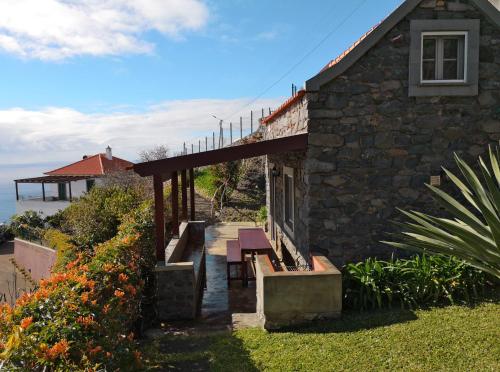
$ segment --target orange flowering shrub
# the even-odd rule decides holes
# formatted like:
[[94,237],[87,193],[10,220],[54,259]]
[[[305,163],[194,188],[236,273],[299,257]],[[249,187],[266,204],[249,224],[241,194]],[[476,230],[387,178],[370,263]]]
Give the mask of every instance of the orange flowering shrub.
[[62,370],[136,370],[141,357],[136,351],[136,342],[131,331],[140,314],[140,305],[144,287],[143,272],[154,259],[147,256],[153,254],[150,213],[148,204],[125,218],[116,236],[112,239],[95,247],[92,251],[75,254],[76,259],[66,264],[64,270],[60,268],[47,279],[40,282],[39,289],[32,294],[24,294],[17,302],[14,308],[4,305],[0,306],[0,363],[7,370],[55,371]]

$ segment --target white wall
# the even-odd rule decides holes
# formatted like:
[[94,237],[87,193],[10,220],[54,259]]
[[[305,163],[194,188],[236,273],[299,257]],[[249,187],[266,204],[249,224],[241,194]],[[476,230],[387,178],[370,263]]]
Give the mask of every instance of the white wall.
[[[71,181],[72,198],[78,198],[84,195],[87,191],[86,180],[80,180],[78,181]],[[46,197],[53,197],[58,198],[58,184],[54,183],[46,184]],[[102,184],[102,179],[94,179],[96,185]],[[69,199],[69,188],[66,183],[66,194]]]
[[45,202],[41,199],[34,199],[32,200],[21,200],[17,201],[16,206],[16,214],[21,214],[28,210],[32,210],[41,213],[45,216],[49,216],[55,214],[60,210],[64,209],[70,205],[70,201],[47,201]]
[[[18,200],[16,204],[16,214],[21,214],[28,210],[32,210],[41,213],[45,216],[49,216],[54,214],[61,210],[67,208],[70,204],[69,200],[64,201],[62,200],[51,200],[58,197],[58,184],[56,183],[45,184],[45,190],[46,200],[45,202],[40,198],[21,200],[23,199]],[[73,200],[82,196],[87,192],[86,180],[72,181],[71,184],[72,196]],[[94,179],[96,185],[102,185],[103,181],[102,179]],[[66,183],[66,194],[69,199],[69,187]]]

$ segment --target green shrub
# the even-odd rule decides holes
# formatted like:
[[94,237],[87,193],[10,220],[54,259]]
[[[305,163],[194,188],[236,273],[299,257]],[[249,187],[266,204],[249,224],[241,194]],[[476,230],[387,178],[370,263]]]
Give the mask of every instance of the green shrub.
[[130,212],[141,203],[141,199],[134,193],[132,189],[126,189],[115,186],[109,187],[93,187],[90,192],[85,195],[76,202],[72,203],[63,213],[64,216],[62,224],[63,230],[73,237],[76,244],[81,247],[91,247],[110,239],[116,235],[118,227],[121,222],[124,215]]
[[19,215],[15,215],[11,218],[11,222],[10,226],[15,236],[23,239],[36,241],[40,241],[44,226],[44,220],[41,215],[34,211],[29,210]]
[[[132,330],[139,316],[143,289],[142,268],[149,266],[152,258],[143,256],[152,252],[151,237],[144,236],[142,232],[150,232],[152,224],[150,216],[150,205],[142,205],[131,214],[125,216],[116,236],[108,241],[98,245],[93,249],[78,253],[77,258],[66,265],[64,272],[55,272],[49,279],[41,281],[39,289],[32,294],[24,294],[13,309],[5,305],[0,307],[0,364],[7,370],[53,371],[108,370],[138,370],[141,356],[137,351]],[[62,236],[52,232],[52,237],[64,245]]]
[[264,224],[268,221],[267,220],[268,215],[266,206],[262,206],[259,210],[257,214],[257,222]]
[[206,168],[197,169],[195,172],[195,184],[196,190],[204,196],[208,198],[212,198],[218,188],[215,185],[215,178],[212,172],[211,167],[204,167]]
[[56,261],[52,269],[53,272],[61,272],[65,270],[67,264],[77,259],[78,250],[73,243],[70,236],[58,230],[54,229],[47,229],[43,234],[42,238],[44,245],[48,247],[56,250]]
[[0,244],[4,243],[6,241],[12,240],[14,237],[14,233],[10,225],[0,225]]
[[237,161],[232,161],[219,164],[213,165],[209,168],[212,174],[214,179],[214,185],[216,190],[215,195],[215,200],[220,203],[221,201],[225,202],[230,199],[232,193],[236,188],[240,178],[241,172],[241,162]]
[[483,291],[487,281],[485,275],[480,271],[455,258],[437,255],[424,255],[406,259],[392,259],[388,261],[383,261],[371,258],[355,264],[349,264],[343,269],[344,301],[344,307],[362,310],[398,306],[411,308],[444,303],[454,303],[458,301],[470,301],[478,296]]

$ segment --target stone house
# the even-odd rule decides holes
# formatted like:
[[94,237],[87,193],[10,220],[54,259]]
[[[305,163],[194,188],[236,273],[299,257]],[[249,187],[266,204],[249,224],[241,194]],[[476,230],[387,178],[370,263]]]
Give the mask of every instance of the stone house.
[[500,0],[405,0],[402,5],[315,76],[305,82],[305,87],[269,116],[263,119],[265,140],[301,133],[308,133],[308,147],[305,151],[267,156],[266,167],[267,204],[270,230],[284,259],[302,263],[308,260],[310,251],[325,253],[337,266],[369,256],[388,257],[393,251],[379,242],[393,229],[390,221],[400,217],[396,207],[439,213],[424,184],[431,182],[447,190],[450,185],[442,175],[441,166],[455,170],[453,155],[454,151],[472,162],[487,151],[488,144],[498,143],[500,137]]

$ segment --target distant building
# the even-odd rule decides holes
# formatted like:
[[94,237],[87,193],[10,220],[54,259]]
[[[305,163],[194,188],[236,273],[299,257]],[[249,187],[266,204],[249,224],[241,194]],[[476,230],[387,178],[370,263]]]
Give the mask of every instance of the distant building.
[[[44,173],[44,176],[32,178],[20,179],[15,180],[16,192],[16,213],[20,214],[26,211],[31,210],[41,213],[45,216],[50,216],[67,207],[74,200],[80,197],[90,190],[95,185],[100,184],[104,175],[117,171],[124,170],[134,164],[124,159],[112,156],[112,149],[108,146],[105,153],[101,153],[90,156],[85,155],[82,160],[48,172]],[[42,188],[42,197],[23,197],[20,192],[18,184],[34,183],[41,184]]]

